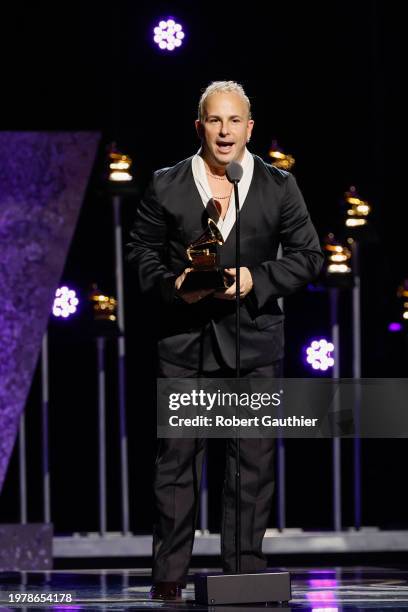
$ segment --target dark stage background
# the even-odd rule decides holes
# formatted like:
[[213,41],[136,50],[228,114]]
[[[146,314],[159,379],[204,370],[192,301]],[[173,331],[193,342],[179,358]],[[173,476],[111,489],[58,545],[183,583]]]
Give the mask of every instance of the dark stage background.
[[[154,169],[172,164],[194,153],[199,148],[193,125],[199,93],[211,80],[232,79],[241,82],[252,100],[255,128],[250,150],[266,158],[272,137],[297,158],[294,171],[321,237],[329,230],[336,230],[341,222],[340,199],[352,183],[373,206],[371,238],[363,248],[363,377],[407,377],[407,355],[402,334],[388,334],[386,325],[397,317],[396,288],[408,274],[407,247],[407,209],[405,199],[405,138],[403,134],[407,104],[403,88],[406,48],[406,26],[399,5],[390,2],[336,2],[327,3],[274,3],[252,2],[239,7],[231,3],[157,2],[122,2],[103,6],[98,3],[34,3],[16,6],[2,21],[2,86],[0,128],[10,130],[101,130],[101,146],[62,279],[85,295],[95,280],[104,292],[114,293],[112,210],[108,195],[102,190],[106,146],[113,140],[133,158],[135,181],[140,194]],[[55,530],[61,532],[97,530],[96,365],[95,347],[83,315],[65,324],[53,322],[50,329],[52,496]],[[137,533],[151,533],[151,483],[155,449],[155,353],[152,338],[154,307],[140,297],[133,272],[126,269],[126,300],[129,450],[131,485],[131,527]],[[331,442],[293,440],[287,443],[287,525],[308,528],[331,528]],[[363,524],[386,527],[408,527],[408,510],[404,488],[407,447],[406,440],[388,441],[363,441]],[[328,303],[324,293],[306,291],[286,301],[287,376],[307,376],[301,361],[301,347],[312,335],[329,334]],[[27,408],[30,461],[29,520],[41,520],[39,443],[39,381],[36,375]],[[111,376],[109,416],[109,529],[120,530],[115,379]],[[181,50],[164,55],[151,45],[151,30],[161,16],[175,15],[184,25],[188,35]],[[218,532],[222,444],[214,439],[210,459],[210,529]],[[0,522],[18,521],[17,461],[14,455],[0,503]],[[352,476],[351,441],[343,445],[343,525],[352,525]],[[342,376],[351,376],[350,317],[347,306],[349,294],[342,295],[343,346]],[[126,197],[123,208],[125,242],[138,204],[138,195]],[[115,369],[113,349],[110,356],[113,373]]]

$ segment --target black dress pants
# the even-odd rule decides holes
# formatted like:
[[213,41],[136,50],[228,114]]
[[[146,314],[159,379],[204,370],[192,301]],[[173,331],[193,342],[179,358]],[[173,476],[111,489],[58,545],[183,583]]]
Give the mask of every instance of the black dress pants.
[[[160,439],[155,468],[154,490],[155,500],[155,515],[153,531],[153,581],[175,581],[185,584],[191,558],[199,506],[199,496],[203,458],[206,440],[199,438],[183,438],[179,439]],[[262,571],[266,566],[266,559],[262,552],[262,541],[266,530],[271,509],[274,486],[274,439],[240,439],[241,480],[241,572]],[[223,572],[235,573],[235,439],[226,439],[226,464],[223,493],[223,503],[221,537],[221,555]],[[281,360],[268,365],[241,372],[241,377],[281,377]],[[160,377],[197,377],[197,372],[161,360],[159,372]],[[221,369],[214,372],[202,373],[201,376],[226,378],[235,376],[232,370]]]

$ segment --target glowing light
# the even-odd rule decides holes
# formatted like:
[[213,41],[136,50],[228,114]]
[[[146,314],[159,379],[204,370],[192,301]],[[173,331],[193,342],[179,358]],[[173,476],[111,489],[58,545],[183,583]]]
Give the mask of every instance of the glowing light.
[[53,316],[58,317],[67,318],[76,312],[79,302],[75,291],[70,289],[66,286],[62,286],[56,290],[56,292],[52,310]]
[[346,218],[346,226],[349,227],[355,227],[362,226],[367,224],[367,220],[365,219],[352,218],[348,218],[347,220]]
[[331,256],[331,260],[334,262],[342,262],[347,260],[347,256],[343,253],[335,253]]
[[133,177],[130,172],[132,161],[130,157],[119,152],[115,150],[111,150],[109,153],[109,180],[113,182],[126,182],[131,181]]
[[167,20],[161,20],[158,26],[155,27],[153,31],[154,35],[153,40],[162,50],[173,51],[181,46],[185,37],[185,33],[183,32],[182,25],[178,23],[172,18],[168,18]]
[[117,301],[114,297],[105,295],[101,293],[96,284],[94,284],[91,292],[89,298],[93,305],[94,316],[95,320],[100,321],[107,321],[116,322],[116,315]]
[[400,332],[402,329],[402,324],[398,322],[391,322],[388,326],[388,331],[391,332]]
[[344,194],[345,201],[349,207],[347,211],[347,216],[345,221],[346,227],[354,228],[366,225],[368,222],[367,217],[371,211],[371,207],[368,202],[359,198],[357,192],[356,187],[351,186],[349,191]]
[[351,272],[351,268],[345,264],[329,264],[327,269],[328,273],[333,274],[338,273],[343,274]]
[[276,140],[273,140],[271,146],[269,150],[269,157],[272,159],[271,164],[276,167],[282,169],[287,170],[291,170],[295,163],[295,159],[292,155],[284,153],[279,146]]
[[408,281],[406,278],[398,288],[397,293],[398,299],[399,297],[402,301],[402,318],[406,321],[408,321],[408,300],[407,302],[408,294]]
[[334,359],[331,354],[333,353],[334,349],[333,343],[328,341],[325,339],[320,339],[318,340],[313,340],[305,349],[305,354],[306,363],[315,370],[325,371],[334,366]]
[[130,181],[132,180],[132,176],[127,172],[120,171],[116,170],[118,171],[112,171],[109,176],[109,180],[115,182],[125,182]]
[[351,259],[351,252],[347,247],[337,242],[333,234],[329,234],[324,245],[324,249],[327,254],[327,274],[348,274],[351,272],[351,268],[348,264]]
[[339,586],[338,580],[334,579],[327,578],[321,579],[322,578],[319,578],[315,579],[311,579],[307,581],[311,588],[323,588],[327,587],[334,588]]

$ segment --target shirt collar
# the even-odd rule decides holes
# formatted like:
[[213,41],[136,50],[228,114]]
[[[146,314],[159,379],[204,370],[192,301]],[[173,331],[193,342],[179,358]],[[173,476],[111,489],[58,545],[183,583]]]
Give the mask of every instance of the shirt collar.
[[[202,155],[202,149],[201,146],[192,159],[192,168],[193,176],[201,196],[205,204],[211,197],[212,197],[207,175],[205,164]],[[253,156],[245,146],[245,148],[243,157],[240,163],[243,169],[243,175],[240,182],[244,185],[251,181],[253,172],[254,164]]]
[[[192,171],[194,180],[205,208],[212,197],[211,190],[208,181],[205,164],[201,155],[202,151],[201,148],[192,159]],[[245,147],[244,155],[241,161],[243,171],[243,175],[238,185],[239,196],[240,200],[240,210],[245,202],[252,181],[254,169],[254,157]],[[224,221],[220,218],[217,224],[225,241],[233,226],[235,221],[235,200],[234,193],[232,193],[228,210]]]

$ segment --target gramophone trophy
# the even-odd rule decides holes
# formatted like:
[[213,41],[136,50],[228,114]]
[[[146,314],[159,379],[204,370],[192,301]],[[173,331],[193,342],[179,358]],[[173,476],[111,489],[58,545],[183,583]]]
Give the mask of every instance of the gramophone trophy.
[[182,291],[192,291],[202,289],[225,289],[228,285],[228,280],[225,275],[223,270],[219,265],[219,247],[223,246],[224,240],[216,224],[213,219],[209,218],[207,228],[199,238],[191,243],[187,249],[186,253],[192,269],[187,275],[181,287]]

